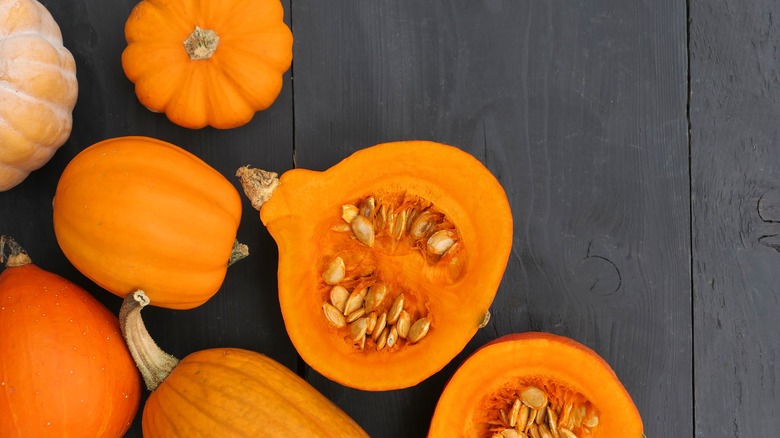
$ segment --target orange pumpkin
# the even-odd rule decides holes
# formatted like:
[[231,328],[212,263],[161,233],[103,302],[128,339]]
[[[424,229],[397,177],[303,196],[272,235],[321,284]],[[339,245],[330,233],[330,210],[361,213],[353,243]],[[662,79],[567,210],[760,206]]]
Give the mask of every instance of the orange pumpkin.
[[0,60],[3,60],[0,75],[3,85],[0,89],[0,191],[5,191],[18,185],[33,171],[47,163],[59,147],[63,145],[70,136],[72,123],[72,111],[76,102],[78,91],[75,62],[72,55],[63,45],[61,31],[48,10],[36,0],[5,0],[0,3]]
[[119,137],[98,142],[79,153],[67,166],[61,176],[55,193],[53,218],[56,238],[64,254],[77,269],[102,287],[121,297],[140,288],[145,290],[154,305],[177,309],[192,308],[203,304],[221,288],[231,256],[239,256],[242,245],[237,245],[235,239],[241,216],[241,199],[235,187],[217,171],[192,154],[173,144],[146,137]]
[[246,168],[238,170],[242,184],[279,248],[278,284],[280,304],[287,332],[302,358],[318,372],[339,383],[364,390],[386,390],[412,386],[435,373],[459,353],[484,322],[504,272],[512,243],[512,213],[501,185],[479,160],[457,148],[423,140],[382,144],[359,151],[324,172],[294,169],[277,178],[277,174]]
[[152,111],[165,113],[172,122],[187,128],[199,128],[209,125],[216,128],[232,128],[248,123],[255,113],[270,106],[280,93],[283,81],[282,76],[291,66],[293,35],[283,20],[283,9],[280,0],[211,0],[197,1],[143,0],[134,7],[126,23],[125,30],[127,46],[122,55],[122,65],[127,76],[135,85],[135,92],[141,103]]
[[591,349],[571,339],[546,333],[524,333],[504,336],[479,349],[460,366],[444,389],[435,410],[429,433],[429,438],[446,437],[524,436],[514,432],[521,432],[529,436],[570,438],[577,437],[628,437],[639,438],[643,436],[642,420],[631,398],[609,365]]
[[311,436],[343,438],[368,436],[350,417],[301,378],[279,363],[261,354],[246,350],[233,348],[218,348],[194,352],[180,361],[159,349],[148,333],[141,318],[141,309],[148,304],[148,299],[141,290],[127,296],[120,311],[119,317],[123,333],[151,393],[144,407],[142,422],[143,435],[148,438],[177,436],[294,437],[307,437]]
[[0,237],[0,255],[7,245],[10,250],[5,269],[0,276],[0,392],[0,437],[61,437],[66,436],[121,437],[130,426],[137,411],[140,397],[140,378],[121,335],[117,318],[86,291],[61,277],[36,267],[16,243],[5,237]]

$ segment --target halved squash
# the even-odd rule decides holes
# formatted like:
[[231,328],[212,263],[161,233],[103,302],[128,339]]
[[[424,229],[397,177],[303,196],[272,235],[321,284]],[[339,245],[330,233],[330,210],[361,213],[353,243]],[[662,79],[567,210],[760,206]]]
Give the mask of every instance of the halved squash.
[[639,438],[643,436],[642,420],[630,396],[608,364],[591,349],[569,338],[551,334],[530,332],[503,336],[479,349],[462,364],[445,387],[436,407],[429,432],[429,438],[457,436],[466,437],[556,437],[565,438],[604,437]]
[[457,148],[424,140],[381,144],[357,152],[323,173],[295,168],[277,178],[276,174],[246,167],[237,172],[248,195],[260,212],[261,219],[279,246],[278,284],[280,304],[288,335],[304,360],[321,374],[344,385],[365,390],[387,390],[413,386],[438,371],[462,350],[485,320],[504,272],[512,244],[513,223],[510,207],[501,184],[479,160]]

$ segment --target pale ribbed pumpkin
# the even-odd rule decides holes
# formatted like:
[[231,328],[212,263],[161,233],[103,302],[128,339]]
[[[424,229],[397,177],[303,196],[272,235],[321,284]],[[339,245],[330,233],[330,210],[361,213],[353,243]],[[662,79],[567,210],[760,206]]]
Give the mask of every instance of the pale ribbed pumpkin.
[[74,266],[100,286],[121,297],[139,288],[145,290],[155,306],[186,310],[201,305],[217,292],[223,282],[229,263],[240,247],[235,240],[241,216],[241,200],[235,187],[216,170],[194,155],[175,145],[148,137],[119,137],[98,142],[79,153],[66,167],[58,183],[53,204],[54,231],[62,251]]
[[70,136],[72,123],[72,111],[76,102],[78,90],[74,57],[63,45],[61,30],[47,9],[35,0],[3,0],[0,4],[0,191],[5,191],[18,185],[33,171],[47,163],[59,147],[63,145]]

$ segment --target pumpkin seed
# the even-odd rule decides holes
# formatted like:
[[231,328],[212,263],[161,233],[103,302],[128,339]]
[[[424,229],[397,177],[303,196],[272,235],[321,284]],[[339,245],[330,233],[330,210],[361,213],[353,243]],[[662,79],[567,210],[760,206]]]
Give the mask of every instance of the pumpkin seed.
[[363,287],[359,288],[355,288],[349,296],[345,304],[344,313],[346,316],[352,313],[363,306],[364,299],[367,293],[367,288]]
[[360,213],[366,218],[371,218],[371,217],[376,206],[375,197],[370,197],[365,199],[361,205],[360,209]]
[[367,294],[365,298],[365,306],[367,311],[372,311],[376,309],[381,303],[384,299],[386,295],[387,291],[387,286],[383,283],[376,283],[370,286]]
[[510,411],[508,424],[510,427],[514,427],[517,423],[521,405],[522,405],[521,401],[518,399],[516,399],[512,406],[511,410]]
[[408,341],[412,343],[416,343],[420,341],[428,332],[430,327],[430,322],[426,316],[417,320],[410,328],[408,336]]
[[373,246],[375,238],[375,231],[372,223],[369,219],[362,215],[358,215],[349,223],[355,236],[360,242],[370,247]]
[[326,319],[333,325],[338,328],[343,328],[346,324],[345,319],[341,311],[331,304],[326,302],[327,303],[323,303],[323,309]]
[[373,338],[374,342],[378,342],[378,340],[384,330],[386,326],[387,313],[385,311],[377,317],[376,324],[373,331]]
[[510,422],[509,416],[508,415],[504,409],[499,409],[499,414],[502,424],[508,425]]
[[559,428],[558,431],[561,438],[577,438],[576,434],[575,434],[570,430],[566,428]]
[[[366,315],[366,311],[364,307],[360,307],[362,308],[359,308],[347,315],[345,319],[347,323],[350,323],[355,321],[359,318],[363,317]],[[366,325],[366,332],[368,329],[368,325]]]
[[346,305],[347,300],[349,296],[349,292],[344,286],[336,285],[331,289],[330,294],[330,303],[341,312],[343,313]]
[[534,409],[540,409],[547,404],[547,396],[545,392],[538,388],[533,386],[529,386],[522,391],[520,395],[523,402],[530,407]]
[[405,231],[407,219],[407,210],[403,210],[397,214],[393,222],[392,230],[391,235],[395,241],[398,241],[403,235]]
[[538,425],[538,427],[539,433],[541,438],[554,438],[552,434],[546,424],[543,423]]
[[528,429],[529,435],[533,438],[541,438],[538,428],[536,424],[534,424]]
[[339,283],[345,276],[346,272],[346,267],[343,259],[337,256],[331,261],[323,272],[322,277],[326,284],[331,285],[335,285]]
[[520,436],[516,430],[512,429],[506,429],[502,431],[501,436],[503,438],[520,438]]
[[547,412],[547,421],[550,430],[554,437],[554,438],[558,438],[557,421],[557,415],[552,407],[548,407]]
[[516,425],[523,429],[521,430],[526,430],[526,426],[527,426],[530,413],[530,408],[526,405],[521,403],[521,406],[519,410],[518,417]]
[[386,224],[387,218],[387,212],[386,208],[384,204],[383,204],[378,207],[377,213],[375,217],[375,228],[378,230],[383,230]]
[[585,421],[584,425],[589,428],[593,428],[599,425],[599,418],[598,416],[594,414]]
[[353,322],[349,325],[350,335],[353,342],[358,342],[365,337],[366,332],[367,328],[367,322],[368,318],[364,317]]
[[399,317],[404,305],[405,299],[403,292],[397,296],[391,306],[388,312],[387,319],[387,324],[395,324]]
[[535,425],[535,421],[538,410],[531,408],[530,413],[529,411],[528,421],[526,424],[525,429],[528,430],[533,426]]
[[352,230],[349,224],[345,223],[340,223],[331,227],[331,230],[337,232],[343,233],[345,232],[349,232]]
[[397,338],[397,330],[395,326],[390,327],[390,328],[386,338],[386,343],[389,349],[395,345]]
[[349,204],[345,204],[347,205],[342,205],[342,210],[341,217],[347,224],[351,223],[354,218],[359,214],[359,210],[356,206]]
[[402,310],[397,318],[396,325],[399,337],[405,339],[407,338],[410,329],[411,323],[411,318],[409,314],[406,310]]
[[376,345],[376,349],[379,350],[383,349],[386,346],[388,333],[390,331],[386,328],[380,331],[376,331],[375,333],[379,333],[379,335],[377,339],[375,339]]
[[378,316],[377,318],[377,312],[371,312],[368,316],[368,318],[367,335],[371,335],[376,326]]
[[448,251],[455,243],[456,234],[450,230],[439,230],[430,237],[427,242],[427,251],[432,254],[441,255]]
[[537,424],[543,424],[545,420],[545,416],[548,409],[546,404],[540,408],[539,409],[535,420]]
[[426,211],[419,214],[415,219],[410,228],[410,236],[416,240],[420,239],[425,236],[432,227],[433,227],[432,214]]

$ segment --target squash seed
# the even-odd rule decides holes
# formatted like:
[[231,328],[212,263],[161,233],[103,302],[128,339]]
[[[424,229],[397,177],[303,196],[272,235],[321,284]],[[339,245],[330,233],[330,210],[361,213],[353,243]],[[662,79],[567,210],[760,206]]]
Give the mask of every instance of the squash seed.
[[[347,323],[350,323],[355,321],[359,318],[363,317],[366,315],[366,311],[364,307],[361,307],[347,315],[345,319]],[[368,324],[366,327],[366,332],[368,329]]]
[[545,420],[546,416],[547,408],[548,404],[545,404],[545,405],[540,408],[539,408],[535,421],[538,424],[543,424]]
[[363,307],[363,303],[367,292],[367,288],[364,287],[360,288],[355,288],[349,296],[345,304],[344,313],[346,315],[348,315],[360,308]]
[[367,311],[371,311],[376,310],[377,306],[381,304],[385,297],[387,292],[387,286],[383,283],[376,283],[370,286],[367,294],[365,298],[365,306]]
[[541,438],[538,428],[536,424],[533,424],[529,429],[528,431],[531,437],[534,438]]
[[376,324],[373,331],[373,338],[374,342],[378,342],[378,340],[384,330],[386,326],[387,312],[384,312],[377,317]]
[[522,391],[520,395],[523,402],[530,407],[534,409],[540,409],[547,404],[547,396],[545,392],[538,388],[533,386],[529,386]]
[[342,328],[346,325],[346,321],[342,313],[336,307],[329,303],[325,302],[323,305],[323,309],[326,319],[333,325],[338,328]]
[[426,211],[419,214],[415,219],[410,228],[410,236],[416,240],[420,239],[425,236],[428,232],[433,226],[432,214]]
[[352,231],[351,226],[347,223],[340,223],[331,227],[331,230],[337,232],[343,233],[346,232],[350,232]]
[[513,429],[506,429],[504,430],[503,430],[500,436],[503,438],[520,438],[520,435]]
[[349,292],[344,286],[336,285],[331,289],[330,294],[330,303],[341,312],[343,313],[347,300],[349,296]]
[[[526,405],[521,403],[521,407],[520,407],[517,421],[516,425],[525,430],[528,423],[530,412],[530,408]],[[520,400],[518,398],[515,403]]]
[[358,215],[349,223],[355,236],[360,242],[370,247],[373,246],[375,239],[375,231],[372,223],[369,219],[362,215]]
[[412,343],[416,343],[424,337],[428,333],[430,326],[430,322],[426,316],[417,320],[410,328],[408,336],[408,341]]
[[520,410],[522,403],[519,399],[516,399],[510,411],[508,425],[514,428],[517,423],[518,418]]
[[375,312],[371,312],[368,316],[368,318],[367,335],[371,335],[376,326],[377,318],[377,313]]
[[396,322],[397,331],[400,338],[406,339],[408,335],[411,323],[411,318],[409,314],[406,310],[402,310],[399,315]]
[[437,255],[441,255],[448,251],[455,243],[456,234],[453,231],[444,229],[446,230],[440,230],[431,235],[427,242],[427,251],[432,254]]
[[387,319],[387,324],[395,324],[399,317],[400,313],[403,309],[405,298],[403,293],[397,296],[391,306],[388,312]]
[[366,332],[367,328],[367,322],[368,318],[364,317],[353,322],[349,325],[350,333],[351,338],[353,342],[358,342],[365,337]]
[[360,209],[360,214],[367,218],[371,218],[371,217],[376,206],[375,197],[369,197],[362,202]]
[[390,348],[394,346],[396,342],[398,336],[397,335],[397,330],[395,326],[390,327],[390,328],[386,338],[386,343],[388,348]]
[[374,333],[379,333],[379,335],[376,340],[375,338],[376,347],[377,351],[382,349],[386,346],[388,333],[390,331],[386,328],[380,332],[378,331]]
[[407,210],[403,210],[397,214],[393,222],[391,235],[395,241],[398,241],[403,235],[405,231],[407,219]]
[[337,256],[331,261],[323,272],[322,277],[326,284],[331,285],[336,285],[344,279],[346,272],[346,268],[344,260],[340,257]]
[[586,427],[591,428],[598,426],[599,422],[599,417],[595,414],[588,418],[587,418],[584,424]]
[[558,437],[557,419],[557,415],[552,407],[548,407],[547,412],[547,421],[550,430],[554,437]]
[[538,428],[540,435],[541,438],[553,438],[553,436],[546,424],[543,423],[538,425]]
[[576,434],[575,434],[570,430],[566,428],[559,428],[558,431],[561,438],[577,438]]
[[344,221],[349,224],[359,214],[359,210],[356,206],[349,204],[345,204],[347,205],[342,205],[342,211],[341,216]]

